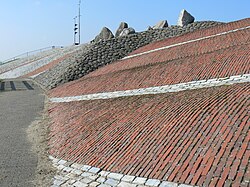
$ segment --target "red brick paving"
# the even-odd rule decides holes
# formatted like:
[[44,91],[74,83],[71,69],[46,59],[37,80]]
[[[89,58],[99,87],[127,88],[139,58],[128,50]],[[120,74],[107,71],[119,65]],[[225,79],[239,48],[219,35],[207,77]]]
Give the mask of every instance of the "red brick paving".
[[226,32],[232,30],[248,26],[250,25],[250,18],[247,18],[245,19],[233,22],[228,23],[214,27],[209,28],[205,29],[198,30],[188,33],[184,34],[180,36],[170,38],[160,41],[152,43],[144,47],[138,49],[131,53],[130,55],[137,54],[150,50],[166,46],[174,44],[183,42],[200,38],[217,34],[218,33]]
[[[250,139],[249,101],[250,83],[226,86],[164,94],[131,97],[103,100],[86,101],[65,103],[52,103],[49,111],[51,119],[50,134],[50,154],[57,157],[97,167],[115,172],[202,186],[248,186],[250,177],[250,166],[249,162],[250,150],[249,137]],[[125,60],[104,67],[76,81],[68,83],[52,90],[49,96],[67,96],[109,91],[131,89],[170,84],[250,73],[250,35],[249,29],[198,42],[193,45],[180,46],[143,56]],[[167,43],[183,41],[197,37],[210,35],[244,26],[249,25],[250,19],[223,25],[207,30],[203,30],[196,33],[192,33],[150,45],[139,50],[151,49]]]
[[240,186],[246,185],[249,180],[249,143],[250,133],[249,106],[250,83],[227,86],[173,93],[102,100],[52,104],[49,110],[52,121],[50,137],[50,154],[65,159],[102,168],[106,170],[145,177],[155,178],[182,183],[189,183],[194,185],[219,186],[227,185]]
[[[146,65],[162,62],[171,61],[177,59],[181,59],[189,57],[195,55],[201,55],[206,53],[210,53],[218,50],[227,48],[243,44],[250,42],[250,28],[248,29],[215,37],[182,45],[150,53],[128,59],[122,60],[110,65],[104,67],[94,72],[90,73],[87,77],[91,77],[110,73],[133,68]],[[250,26],[250,20],[249,23]]]
[[112,91],[134,89],[148,87],[165,85],[170,84],[174,84],[196,80],[210,79],[215,78],[250,73],[250,44],[244,44],[246,45],[236,46],[205,54],[192,56],[186,58],[154,64],[108,74],[92,77],[84,77],[76,81],[65,84],[50,91],[50,97],[56,97],[71,96],[101,92],[108,92]]
[[[246,29],[224,35],[195,42],[163,50],[124,60],[108,65],[93,72],[76,81],[65,84],[56,88],[50,92],[50,97],[56,97],[71,96],[94,93],[101,92],[107,92],[120,90],[135,89],[139,88],[172,84],[197,80],[209,79],[234,75],[249,73],[250,67],[249,60],[250,62],[250,29]],[[250,25],[250,19],[246,19],[241,21],[231,23],[211,28],[207,30],[197,31],[198,35],[199,36],[205,33],[208,34],[215,34],[215,33]],[[169,40],[171,44],[176,38],[171,38],[149,46],[154,47],[160,47],[157,45],[168,44]],[[186,40],[191,39],[196,36],[194,31],[194,33],[177,37],[178,40]],[[146,45],[144,48],[149,49]]]

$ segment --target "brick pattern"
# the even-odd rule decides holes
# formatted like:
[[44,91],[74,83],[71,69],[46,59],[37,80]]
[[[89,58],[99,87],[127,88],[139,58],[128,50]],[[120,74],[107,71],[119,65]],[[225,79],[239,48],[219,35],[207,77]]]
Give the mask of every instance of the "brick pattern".
[[109,171],[154,179],[166,180],[172,182],[203,186],[221,186],[225,185],[244,186],[249,186],[249,158],[250,154],[249,145],[250,134],[249,129],[249,83],[240,84],[174,93],[103,100],[53,104],[49,110],[50,116],[53,120],[51,124],[50,143],[50,153],[56,157],[97,167]]
[[170,45],[187,41],[192,40],[199,38],[205,37],[217,34],[217,33],[221,33],[236,29],[249,26],[250,24],[250,18],[247,18],[245,19],[225,24],[210,28],[197,30],[180,36],[169,38],[165,40],[160,41],[149,44],[146,46],[138,49],[131,53],[129,54],[132,55],[137,54],[154,49]]
[[204,80],[188,82],[184,83],[154,87],[143,88],[131,90],[120,91],[101,93],[83,95],[67,97],[63,97],[49,98],[50,102],[70,102],[77,101],[90,100],[109,99],[121,97],[126,97],[142,95],[160,94],[165,93],[178,92],[187,90],[191,90],[205,88],[213,87],[217,86],[228,85],[239,83],[243,83],[250,82],[250,74],[244,74],[242,75],[232,76],[228,77],[213,79]]
[[218,50],[223,49],[242,44],[249,43],[250,39],[250,28],[242,30],[224,35],[221,35],[216,37],[185,44],[158,51],[135,57],[119,61],[111,65],[105,67],[88,75],[88,77],[96,76],[128,69],[155,63],[170,61],[177,59],[182,59],[194,55],[198,55],[206,53],[210,53]]
[[250,44],[246,44],[244,45],[231,47],[205,54],[192,56],[186,58],[148,65],[127,70],[117,72],[94,77],[84,77],[76,81],[65,84],[49,92],[50,97],[60,97],[81,95],[104,92],[109,92],[123,90],[129,90],[149,87],[183,83],[198,80],[211,79],[221,77],[250,73]]

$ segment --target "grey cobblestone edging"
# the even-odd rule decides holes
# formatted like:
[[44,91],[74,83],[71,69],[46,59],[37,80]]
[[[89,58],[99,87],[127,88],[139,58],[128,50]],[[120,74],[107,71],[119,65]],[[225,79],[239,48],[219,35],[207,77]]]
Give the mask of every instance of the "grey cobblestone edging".
[[64,160],[57,159],[51,156],[50,157],[53,163],[53,166],[57,168],[58,172],[56,176],[54,176],[53,181],[52,187],[110,187],[193,187],[192,185],[180,184],[166,181],[162,181],[157,179],[151,179],[140,177],[105,171],[99,168],[86,165],[77,164],[77,163],[68,162]]
[[237,83],[241,83],[250,82],[250,74],[242,74],[244,75],[239,75],[221,78],[205,80],[195,81],[190,82],[171,85],[160,86],[156,87],[143,88],[131,90],[119,91],[103,93],[90,94],[86,95],[68,97],[54,98],[50,98],[50,101],[58,103],[63,102],[67,102],[78,101],[87,100],[108,99],[120,97],[135,96],[140,95],[157,94],[164,93],[177,92],[181,91],[197,89],[206,88],[217,86],[230,85]]

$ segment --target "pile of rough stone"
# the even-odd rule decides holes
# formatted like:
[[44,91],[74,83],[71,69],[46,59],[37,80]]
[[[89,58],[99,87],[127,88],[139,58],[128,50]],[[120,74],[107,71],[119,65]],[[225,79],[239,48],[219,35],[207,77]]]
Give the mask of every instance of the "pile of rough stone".
[[44,88],[49,89],[56,87],[61,84],[71,81],[76,80],[93,71],[101,67],[114,62],[124,57],[133,51],[141,47],[156,41],[180,35],[197,30],[203,29],[211,27],[222,24],[223,23],[211,21],[194,22],[194,17],[190,15],[186,10],[182,10],[178,21],[178,25],[172,26],[168,26],[167,21],[162,21],[150,28],[146,31],[140,32],[136,32],[131,28],[126,23],[122,22],[116,32],[115,37],[109,29],[105,28],[102,31],[91,43],[84,46],[79,46],[79,50],[70,56],[71,57],[64,60],[54,67],[44,72],[36,77],[35,80],[41,84]]
[[[109,40],[115,37],[121,37],[133,34],[137,33],[136,32],[134,28],[127,26],[129,25],[125,22],[121,22],[115,34],[115,36],[107,27],[103,27],[103,28],[100,33],[100,34],[97,35],[94,40],[91,41],[91,43],[98,42],[104,40]],[[194,22],[195,18],[189,13],[184,9],[183,9],[180,14],[179,17],[177,24],[177,26],[182,26],[182,27]],[[168,27],[168,23],[167,20],[165,20],[158,22],[155,26],[147,28],[149,29],[147,30],[162,29],[163,29]]]

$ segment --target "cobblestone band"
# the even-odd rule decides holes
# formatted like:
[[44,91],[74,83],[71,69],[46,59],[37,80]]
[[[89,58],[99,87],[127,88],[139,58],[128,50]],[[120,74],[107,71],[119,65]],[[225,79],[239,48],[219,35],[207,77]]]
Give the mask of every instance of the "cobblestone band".
[[180,184],[166,181],[162,181],[157,179],[152,179],[141,177],[134,176],[130,175],[124,175],[119,173],[115,173],[101,170],[100,168],[94,167],[87,165],[83,165],[62,160],[54,158],[55,157],[49,156],[53,163],[53,166],[57,168],[58,174],[54,178],[52,187],[89,187],[87,186],[94,187],[147,187],[193,187],[192,185]]
[[228,31],[212,35],[208,36],[195,39],[187,41],[174,44],[171,45],[158,48],[144,52],[132,55],[127,56],[122,59],[123,60],[139,56],[150,53],[166,49],[178,46],[184,45],[186,44],[195,42],[203,40],[212,38],[224,35],[235,32],[242,30],[249,29],[250,27],[250,26],[246,26],[248,27],[244,27]]
[[51,103],[52,102],[58,103],[65,102],[80,101],[87,100],[108,99],[123,97],[142,95],[157,94],[175,92],[179,92],[181,91],[197,89],[206,88],[217,86],[229,85],[233,84],[238,83],[250,82],[250,74],[242,74],[244,75],[239,75],[221,78],[205,80],[195,81],[185,83],[181,83],[172,85],[168,85],[155,87],[143,88],[131,90],[120,91],[101,93],[92,94],[77,96],[68,97],[54,98],[50,98]]

